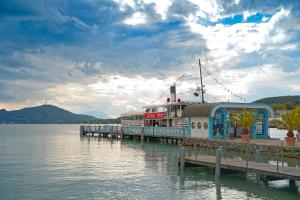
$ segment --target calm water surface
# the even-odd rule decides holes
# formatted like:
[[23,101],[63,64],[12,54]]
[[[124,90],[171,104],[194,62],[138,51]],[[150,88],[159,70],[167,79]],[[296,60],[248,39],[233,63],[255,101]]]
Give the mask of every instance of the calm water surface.
[[300,199],[300,190],[295,186],[290,186],[287,180],[272,182],[267,186],[257,182],[254,176],[243,174],[233,174],[223,175],[220,181],[215,181],[210,169],[203,167],[186,168],[185,173],[180,173],[177,166],[177,157],[178,153],[177,146],[169,144],[147,143],[141,144],[137,141],[116,141],[112,143],[108,140],[95,140],[79,139],[79,125],[0,125],[0,200],[15,199],[156,199],[267,199],[283,199],[287,200]]

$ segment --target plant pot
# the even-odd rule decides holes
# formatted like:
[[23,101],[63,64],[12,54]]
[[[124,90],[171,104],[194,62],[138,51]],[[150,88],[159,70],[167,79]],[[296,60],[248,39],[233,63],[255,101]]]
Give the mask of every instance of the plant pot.
[[296,137],[285,137],[286,144],[289,145],[295,145],[296,141]]
[[242,141],[246,141],[249,142],[250,140],[250,134],[241,134],[241,137]]

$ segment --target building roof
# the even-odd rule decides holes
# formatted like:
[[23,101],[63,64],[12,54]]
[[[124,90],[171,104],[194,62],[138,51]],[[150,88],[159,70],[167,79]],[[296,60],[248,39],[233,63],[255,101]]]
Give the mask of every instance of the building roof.
[[214,103],[194,104],[186,106],[183,111],[183,117],[190,117],[188,116],[195,117],[213,117],[215,113],[218,109],[263,109],[269,112],[270,116],[273,117],[274,115],[274,111],[270,105],[258,103],[234,103],[224,102],[222,103]]
[[134,111],[129,111],[131,112],[127,112],[120,115],[123,116],[127,116],[140,115],[144,115],[144,112]]
[[148,105],[143,107],[147,109],[148,108],[150,108],[165,107],[179,105],[186,105],[191,104],[190,102],[186,102],[180,101],[182,102],[171,102],[163,104],[153,105]]
[[212,103],[205,103],[203,104],[194,104],[186,106],[183,111],[183,117],[190,117],[188,116],[195,117],[209,117],[212,109],[214,108],[216,104]]

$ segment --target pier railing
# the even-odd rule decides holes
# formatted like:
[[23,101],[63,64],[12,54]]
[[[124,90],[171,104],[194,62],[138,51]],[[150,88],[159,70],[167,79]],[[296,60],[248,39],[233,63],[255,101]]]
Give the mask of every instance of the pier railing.
[[143,131],[143,128],[145,127],[137,126],[122,126],[122,130],[123,134],[130,135],[141,135]]
[[162,137],[168,137],[181,138],[188,137],[188,129],[185,127],[144,127],[145,129],[144,134],[145,136]]
[[[284,154],[289,152],[284,152],[283,148],[269,149],[268,151],[262,150],[248,143],[244,143],[244,148],[242,148],[238,151],[233,151],[227,150],[226,146],[223,146],[219,149],[207,147],[200,147],[194,146],[185,148],[185,158],[188,160],[186,161],[195,164],[200,164],[211,166],[216,166],[219,156],[219,161],[223,168],[236,170],[241,171],[248,171],[273,177],[280,178],[287,178],[295,180],[300,180],[300,163],[298,159],[285,158]],[[273,156],[275,152],[276,156]]]
[[80,127],[80,131],[81,135],[90,134],[94,135],[94,133],[98,134],[103,133],[116,134],[120,134],[138,136],[152,137],[173,138],[185,138],[189,137],[188,127],[144,127],[140,126],[108,125],[81,125]]
[[106,125],[102,124],[104,125],[81,125],[80,127],[81,131],[89,133],[99,133],[97,132],[104,133],[121,133],[121,126],[119,125]]

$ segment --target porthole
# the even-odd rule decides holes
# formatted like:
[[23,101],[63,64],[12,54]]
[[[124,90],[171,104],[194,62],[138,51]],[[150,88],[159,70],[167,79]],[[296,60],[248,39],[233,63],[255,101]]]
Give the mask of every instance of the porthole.
[[208,129],[208,123],[206,121],[204,124],[204,129]]
[[197,125],[198,129],[201,129],[202,126],[201,122],[198,122]]
[[192,124],[192,129],[195,129],[195,122],[192,122],[191,126]]

